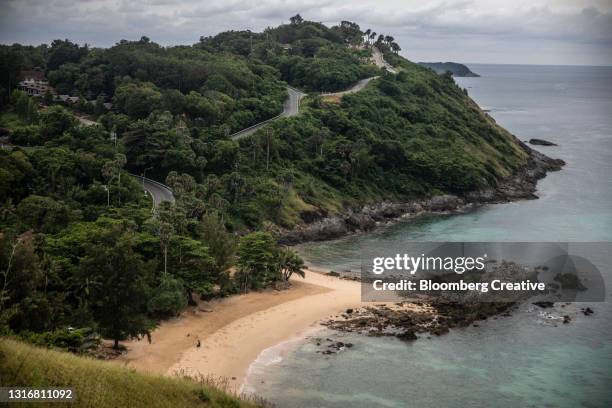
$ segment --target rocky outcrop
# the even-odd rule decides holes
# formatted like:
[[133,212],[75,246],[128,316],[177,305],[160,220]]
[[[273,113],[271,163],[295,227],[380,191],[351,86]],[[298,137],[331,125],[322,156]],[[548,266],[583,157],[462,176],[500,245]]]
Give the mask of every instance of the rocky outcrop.
[[313,241],[321,241],[340,237],[349,233],[369,231],[383,223],[402,218],[419,216],[428,213],[447,213],[472,206],[463,199],[453,195],[443,195],[427,199],[417,200],[405,203],[383,202],[373,205],[367,205],[359,209],[350,211],[343,215],[328,217],[309,224],[303,224],[292,230],[283,232],[279,241],[286,245],[294,245],[302,242]]
[[558,146],[555,143],[542,139],[533,138],[529,140],[529,143],[533,145],[550,146]]
[[522,142],[518,141],[529,156],[525,165],[511,176],[499,182],[497,186],[470,192],[461,197],[455,195],[447,194],[404,202],[395,202],[385,201],[347,210],[344,214],[329,216],[322,212],[314,211],[302,215],[304,223],[293,229],[281,231],[279,241],[286,245],[294,245],[302,242],[327,240],[336,238],[355,232],[370,231],[378,225],[404,218],[412,218],[428,214],[444,214],[467,211],[481,204],[505,202],[523,199],[537,199],[535,193],[538,180],[546,176],[547,172],[560,170],[564,164],[563,160],[549,158],[543,154],[532,149]]
[[548,171],[559,171],[565,163],[562,159],[552,159],[545,155],[523,144],[524,148],[529,151],[529,157],[526,165],[509,178],[499,183],[497,187],[496,198],[494,201],[511,201],[519,199],[529,199],[538,198],[535,194],[537,186],[537,181],[545,177]]
[[382,304],[358,308],[349,315],[344,315],[329,319],[322,324],[333,330],[356,333],[373,337],[384,337],[393,336],[406,342],[418,340],[417,334],[439,336],[447,333],[453,328],[466,327],[473,324],[477,326],[476,322],[500,315],[504,317],[510,316],[508,311],[516,305],[511,302],[485,302],[463,303],[440,301],[433,301],[429,303],[398,303],[391,305]]

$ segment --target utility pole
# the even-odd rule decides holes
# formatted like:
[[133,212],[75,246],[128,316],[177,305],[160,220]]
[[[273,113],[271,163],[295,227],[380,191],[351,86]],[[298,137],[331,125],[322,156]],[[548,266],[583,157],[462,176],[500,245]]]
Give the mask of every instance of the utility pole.
[[269,167],[270,147],[271,142],[272,132],[271,128],[267,128],[266,133],[267,144],[266,163],[266,171],[268,171]]

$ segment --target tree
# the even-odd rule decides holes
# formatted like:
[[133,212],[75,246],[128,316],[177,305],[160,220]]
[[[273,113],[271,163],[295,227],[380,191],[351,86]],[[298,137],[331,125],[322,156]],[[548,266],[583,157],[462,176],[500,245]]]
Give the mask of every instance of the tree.
[[33,123],[38,117],[38,110],[36,102],[31,98],[24,92],[15,90],[13,93],[12,98],[14,101],[15,107],[15,111],[21,118],[29,123]]
[[298,25],[303,23],[304,20],[299,13],[295,15],[296,16],[290,17],[290,24],[294,26]]
[[271,234],[266,232],[254,232],[244,236],[240,240],[237,251],[238,258],[237,265],[239,270],[237,276],[241,286],[245,292],[250,288],[261,288],[274,281],[279,279],[280,275],[278,257],[278,249],[275,241]]
[[157,233],[159,238],[162,251],[163,261],[163,272],[166,276],[168,272],[168,247],[170,243],[174,229],[172,224],[166,220],[161,220],[158,224]]
[[[107,160],[102,167],[101,173],[106,182],[105,188],[107,192],[107,206],[110,206],[110,194],[111,184],[113,179],[117,178],[117,183],[118,191],[121,192],[121,175],[122,169],[127,162],[125,155],[117,153],[112,160]],[[118,203],[121,204],[121,198],[118,194]]]
[[152,296],[148,302],[148,311],[155,316],[162,317],[177,316],[188,304],[183,284],[180,280],[166,275],[162,275],[159,285],[152,290]]
[[314,144],[315,149],[315,156],[317,152],[321,158],[323,155],[323,143],[330,137],[330,132],[328,128],[322,128],[316,131],[311,138],[312,143]]
[[41,114],[41,127],[40,131],[41,137],[45,140],[50,140],[62,135],[65,132],[77,125],[77,119],[64,108],[60,106],[52,106],[45,112]]
[[154,265],[146,262],[140,254],[135,251],[137,243],[135,234],[126,230],[124,226],[115,225],[107,229],[89,231],[91,237],[83,248],[84,253],[78,264],[78,275],[84,277],[89,283],[88,297],[91,303],[92,314],[103,335],[114,340],[114,347],[118,348],[120,340],[136,337],[146,334],[152,329],[153,325],[147,314],[148,299],[150,299],[152,275]]
[[16,90],[12,94],[12,99],[14,100],[15,112],[22,118],[27,118],[29,96],[25,92]]
[[86,55],[88,51],[86,47],[79,47],[79,45],[68,40],[61,40],[57,39],[52,42],[47,59],[47,70],[54,70],[66,63],[72,62],[75,63],[79,61],[82,57]]
[[281,271],[282,279],[287,282],[294,273],[295,273],[305,279],[304,262],[302,258],[295,252],[289,248],[284,248],[279,251],[279,266]]
[[50,318],[44,297],[39,291],[45,282],[36,251],[34,235],[29,231],[18,236],[0,233],[0,332],[5,332],[7,323],[14,330],[39,330],[48,328]]
[[369,40],[371,32],[372,32],[371,29],[368,28],[364,33],[365,38],[366,40],[365,42],[369,43]]
[[[12,279],[13,258],[18,247],[21,243],[21,238],[15,238],[11,243],[5,234],[1,234],[0,237],[2,240],[3,250],[0,254],[2,255],[2,271],[0,272],[2,275],[2,285],[0,291],[0,312],[4,312],[4,303],[11,298],[8,294],[9,284]],[[9,247],[4,251],[4,246]],[[9,241],[11,245],[6,245]]]
[[0,86],[8,94],[0,96],[4,99],[6,98],[17,84],[20,72],[24,67],[24,55],[18,48],[14,46],[0,45]]
[[50,197],[46,197],[32,194],[20,201],[16,209],[16,214],[23,229],[33,229],[45,233],[55,233],[66,227],[70,220],[70,209],[63,201],[57,201]]
[[129,83],[120,85],[115,91],[113,102],[120,111],[135,119],[142,119],[146,117],[152,112],[161,108],[163,103],[162,95],[156,86],[150,83],[140,84]]
[[205,214],[198,225],[197,234],[202,243],[207,247],[210,255],[214,260],[213,268],[212,272],[216,277],[221,278],[225,277],[230,267],[233,265],[236,246],[235,238],[228,232],[217,214],[212,213],[210,214]]
[[106,113],[106,108],[104,105],[104,99],[102,96],[98,96],[95,103],[94,114],[97,118],[105,113]]
[[203,156],[197,156],[195,160],[195,163],[199,171],[199,181],[202,182],[205,180],[205,170],[207,163],[208,165],[208,160]]
[[48,79],[51,85],[53,85],[60,94],[73,94],[77,87],[76,84],[81,74],[79,65],[77,63],[69,62],[63,64],[56,69],[52,70],[48,73]]
[[155,175],[163,177],[171,170],[179,171],[185,169],[193,168],[195,154],[191,148],[191,138],[188,131],[175,127],[174,117],[168,112],[160,114],[153,114],[144,120],[139,120],[129,125],[128,131],[123,134],[123,141],[127,158],[132,168],[141,171],[148,168],[153,168]]

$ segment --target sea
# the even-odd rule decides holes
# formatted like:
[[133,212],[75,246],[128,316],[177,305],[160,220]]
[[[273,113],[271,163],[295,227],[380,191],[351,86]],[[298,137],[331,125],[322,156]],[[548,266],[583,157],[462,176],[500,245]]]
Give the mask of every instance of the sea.
[[[322,329],[306,338],[293,340],[264,351],[250,368],[244,391],[255,393],[280,407],[492,407],[612,407],[612,264],[600,267],[606,286],[606,302],[563,304],[545,310],[529,303],[520,305],[509,317],[500,317],[441,336],[422,335],[415,342],[403,342],[394,338],[374,338]],[[612,67],[504,65],[467,64],[480,78],[456,78],[456,82],[501,125],[521,139],[540,138],[559,144],[551,147],[532,146],[551,157],[564,159],[567,164],[562,171],[551,173],[538,183],[538,199],[485,206],[465,214],[430,217],[402,222],[370,232],[331,241],[304,244],[296,248],[311,266],[347,274],[359,273],[360,251],[365,244],[381,246],[411,241],[612,242]],[[353,343],[353,347],[331,355],[323,355],[317,343],[326,339]],[[596,313],[586,317],[580,310],[590,306]],[[572,316],[571,324],[562,324],[563,314]]]

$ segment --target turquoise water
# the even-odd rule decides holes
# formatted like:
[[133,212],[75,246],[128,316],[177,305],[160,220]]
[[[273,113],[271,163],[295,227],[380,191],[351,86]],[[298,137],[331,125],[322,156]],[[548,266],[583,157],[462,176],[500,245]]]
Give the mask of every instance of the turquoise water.
[[[612,303],[590,304],[595,311],[594,316],[582,316],[579,304],[544,311],[526,304],[508,317],[429,339],[424,337],[409,345],[394,339],[369,338],[324,331],[318,337],[342,338],[356,346],[336,355],[322,356],[313,338],[283,346],[276,350],[271,350],[256,363],[249,378],[249,388],[283,407],[451,407],[459,405],[474,407],[557,406],[612,407]],[[536,147],[550,156],[564,159],[568,165],[560,172],[552,173],[538,184],[538,200],[486,206],[467,214],[429,218],[397,224],[368,234],[357,235],[330,242],[305,244],[298,249],[311,265],[343,272],[359,270],[359,247],[371,243],[415,241],[612,241],[612,68],[473,65],[473,70],[481,74],[482,78],[458,78],[460,85],[467,88],[471,96],[503,126],[524,140],[534,137],[559,143],[558,147]],[[612,288],[612,272],[604,267],[602,271],[608,288]],[[560,317],[568,313],[574,318],[569,325],[560,324]]]

